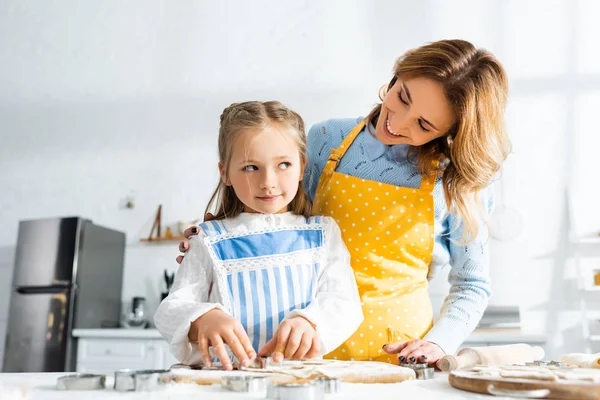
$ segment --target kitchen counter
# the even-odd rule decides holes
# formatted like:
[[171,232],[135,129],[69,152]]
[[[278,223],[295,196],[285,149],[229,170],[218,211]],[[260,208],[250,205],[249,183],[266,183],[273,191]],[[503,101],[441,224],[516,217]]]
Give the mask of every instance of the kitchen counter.
[[[22,400],[92,400],[109,399],[132,400],[159,400],[164,399],[175,400],[196,400],[200,398],[204,400],[217,399],[221,400],[250,398],[241,393],[230,392],[217,385],[209,386],[201,386],[194,384],[169,384],[159,391],[149,392],[117,392],[112,389],[113,381],[113,376],[107,375],[107,389],[95,391],[59,391],[55,389],[57,378],[65,373],[28,373],[14,374],[2,373],[0,377],[0,399]],[[434,379],[423,381],[413,381],[396,384],[342,384],[340,393],[336,395],[327,395],[325,399],[396,399],[414,396],[420,400],[427,399],[436,399],[453,400],[472,399],[489,400],[490,396],[466,392],[451,387],[448,382],[448,377],[446,373],[437,372]],[[266,398],[256,393],[251,398]]]
[[115,328],[113,329],[74,329],[72,332],[72,336],[80,338],[101,338],[144,339],[163,339],[157,329],[146,329],[124,328]]
[[546,343],[548,339],[547,335],[526,333],[510,330],[475,330],[465,341],[465,343],[527,343],[533,345],[540,345]]
[[[492,330],[474,331],[465,341],[466,344],[495,343],[515,343],[542,344],[547,341],[547,336],[542,334],[531,334],[512,331]],[[119,338],[152,339],[163,339],[157,329],[133,329],[121,328],[119,329],[73,329],[73,336],[84,338]]]

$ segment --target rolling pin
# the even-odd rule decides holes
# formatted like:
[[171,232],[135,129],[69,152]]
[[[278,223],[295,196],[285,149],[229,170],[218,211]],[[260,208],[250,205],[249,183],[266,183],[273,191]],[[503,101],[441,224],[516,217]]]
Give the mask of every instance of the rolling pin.
[[600,368],[600,353],[593,354],[577,353],[571,353],[560,357],[560,361],[565,363],[569,366],[572,365],[583,368]]
[[467,368],[477,365],[484,365],[488,366],[492,365],[519,364],[543,359],[545,354],[544,350],[540,347],[522,343],[516,344],[496,346],[465,348],[460,350],[456,356],[448,355],[444,356],[438,361],[437,366],[441,371],[450,371],[458,369]]

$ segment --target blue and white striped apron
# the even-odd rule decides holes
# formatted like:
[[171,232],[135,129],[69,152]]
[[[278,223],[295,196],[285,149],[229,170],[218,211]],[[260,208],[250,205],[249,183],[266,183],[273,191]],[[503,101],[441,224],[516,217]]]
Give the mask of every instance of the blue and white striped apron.
[[205,239],[215,266],[215,281],[225,306],[234,317],[239,320],[248,334],[254,349],[258,351],[273,337],[279,325],[289,313],[296,309],[306,308],[314,297],[321,268],[318,253],[323,246],[323,228],[320,222],[322,217],[309,217],[304,226],[279,227],[275,230],[268,231],[246,232],[242,235],[229,233],[221,221],[209,221],[200,225],[207,237]]

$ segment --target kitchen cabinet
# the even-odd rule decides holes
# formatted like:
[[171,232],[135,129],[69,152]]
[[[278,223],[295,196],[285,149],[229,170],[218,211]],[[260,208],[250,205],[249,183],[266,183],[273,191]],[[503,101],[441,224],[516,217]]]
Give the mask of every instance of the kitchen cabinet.
[[[77,339],[77,359],[76,368],[77,372],[101,372],[114,371],[120,369],[165,369],[179,362],[170,353],[168,344],[155,329],[74,329],[73,334]],[[460,348],[469,347],[496,346],[506,344],[525,343],[535,346],[540,346],[546,350],[547,335],[541,334],[528,334],[516,332],[497,330],[499,331],[474,331]]]
[[77,339],[77,348],[76,371],[84,373],[114,371],[120,369],[166,369],[179,362],[170,353],[168,344],[153,330],[130,332],[136,330],[118,329],[105,330],[101,329],[94,330],[74,330],[73,334]]

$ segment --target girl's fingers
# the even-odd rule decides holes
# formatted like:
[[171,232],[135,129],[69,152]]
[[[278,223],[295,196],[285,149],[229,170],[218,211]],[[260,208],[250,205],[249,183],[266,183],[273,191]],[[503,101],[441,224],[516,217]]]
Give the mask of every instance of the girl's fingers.
[[253,348],[249,338],[246,332],[242,326],[241,327],[241,323],[234,331],[243,348],[245,352],[251,360],[257,356],[255,349]]
[[224,343],[220,335],[214,335],[210,340],[212,346],[224,369],[228,371],[232,370],[232,364],[228,354],[227,353]]
[[286,346],[284,354],[285,358],[291,358],[295,354],[299,347],[302,341],[303,332],[297,329],[290,332]]
[[210,354],[209,349],[208,339],[204,336],[202,336],[198,338],[198,345],[199,351],[202,357],[204,365],[208,368],[212,367],[212,362]]
[[305,334],[302,337],[300,344],[295,352],[292,357],[295,360],[300,360],[305,357],[311,348],[312,344],[312,339],[311,335]]
[[279,362],[283,361],[284,357],[284,353],[286,349],[291,330],[290,326],[286,323],[282,323],[279,327],[276,333],[277,341],[273,355],[273,362]]
[[237,336],[231,331],[223,336],[225,343],[229,346],[233,353],[238,359],[240,363],[243,367],[247,367],[249,364],[249,357]]
[[259,350],[258,355],[258,356],[262,356],[266,357],[272,355],[275,349],[277,342],[277,338],[273,337]]
[[317,334],[312,339],[311,347],[307,354],[306,353],[305,358],[310,359],[318,356],[320,352],[320,340]]

